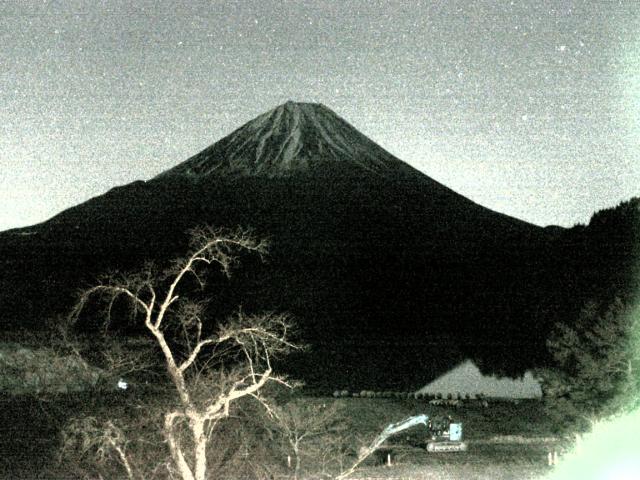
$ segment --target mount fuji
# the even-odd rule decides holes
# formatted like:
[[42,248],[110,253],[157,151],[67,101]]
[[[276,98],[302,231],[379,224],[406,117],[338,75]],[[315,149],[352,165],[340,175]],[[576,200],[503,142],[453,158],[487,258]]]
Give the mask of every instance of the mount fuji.
[[574,293],[566,286],[573,267],[567,269],[568,229],[539,227],[480,206],[406,164],[373,142],[328,108],[318,104],[288,102],[260,116],[194,156],[151,179],[122,186],[62,212],[45,223],[0,233],[0,257],[4,265],[0,274],[2,328],[42,328],[45,320],[70,309],[77,289],[94,283],[97,275],[108,270],[130,271],[150,260],[163,262],[187,250],[187,229],[203,224],[225,227],[245,226],[271,242],[267,263],[245,258],[229,283],[216,283],[211,293],[210,309],[215,318],[223,318],[241,304],[244,310],[277,310],[291,313],[309,350],[286,361],[282,368],[312,385],[419,386],[467,357],[486,370],[515,375],[544,361],[546,333],[560,313],[558,306]]

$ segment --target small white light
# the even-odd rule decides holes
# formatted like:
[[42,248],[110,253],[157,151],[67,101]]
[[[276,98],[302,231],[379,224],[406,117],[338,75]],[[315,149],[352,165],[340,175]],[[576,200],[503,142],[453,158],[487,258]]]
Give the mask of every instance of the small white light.
[[125,390],[129,387],[128,386],[127,382],[122,379],[120,379],[117,384],[117,387],[123,390]]

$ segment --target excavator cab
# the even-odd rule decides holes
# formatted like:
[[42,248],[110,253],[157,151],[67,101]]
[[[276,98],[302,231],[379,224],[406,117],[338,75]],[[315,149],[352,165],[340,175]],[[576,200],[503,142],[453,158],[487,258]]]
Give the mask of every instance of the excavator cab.
[[463,429],[461,423],[453,423],[451,416],[432,419],[428,425],[429,432],[431,439],[427,444],[426,448],[428,452],[457,452],[466,451],[467,445],[463,440]]
[[448,438],[449,434],[449,427],[452,420],[450,416],[437,416],[431,418],[428,423],[427,428],[430,436],[432,440]]

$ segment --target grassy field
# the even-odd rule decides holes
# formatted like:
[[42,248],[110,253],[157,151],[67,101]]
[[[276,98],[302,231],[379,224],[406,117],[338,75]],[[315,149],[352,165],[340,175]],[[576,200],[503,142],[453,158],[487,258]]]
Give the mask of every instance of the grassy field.
[[[489,407],[483,407],[480,402],[470,401],[457,408],[428,405],[427,401],[402,399],[338,399],[332,401],[344,404],[345,409],[362,438],[372,438],[387,425],[412,415],[425,413],[431,416],[450,414],[454,420],[463,423],[465,440],[469,446],[467,452],[447,453],[428,453],[424,448],[427,438],[425,430],[418,426],[390,438],[376,455],[372,456],[351,478],[420,479],[514,479],[541,478],[548,472],[547,457],[549,451],[560,450],[565,446],[545,414],[540,401],[522,401],[517,404],[506,402],[489,402]],[[390,455],[391,465],[386,465]]]
[[[385,426],[415,414],[425,413],[429,415],[448,414],[464,424],[465,439],[468,443],[468,451],[463,453],[426,453],[426,432],[419,426],[392,437],[376,454],[371,456],[350,478],[369,479],[512,479],[540,478],[548,472],[547,452],[563,447],[549,420],[545,415],[539,401],[523,401],[517,404],[505,402],[489,402],[489,407],[483,407],[480,402],[470,401],[457,408],[429,405],[425,400],[315,397],[304,397],[298,400],[310,405],[337,406],[348,428],[353,449],[339,460],[346,466],[352,461],[358,446],[370,442]],[[107,408],[114,413],[125,410],[132,399],[122,396],[114,395],[108,398],[60,396],[45,402],[24,398],[1,398],[0,412],[2,425],[2,438],[0,442],[0,469],[3,478],[78,478],[76,473],[56,461],[60,430],[70,413],[93,413],[97,410]],[[328,478],[321,474],[338,471],[338,459],[333,458],[321,465],[318,459],[304,459],[301,478]],[[279,468],[271,469],[272,478],[292,478],[284,457],[273,459]],[[385,465],[390,455],[391,465]]]

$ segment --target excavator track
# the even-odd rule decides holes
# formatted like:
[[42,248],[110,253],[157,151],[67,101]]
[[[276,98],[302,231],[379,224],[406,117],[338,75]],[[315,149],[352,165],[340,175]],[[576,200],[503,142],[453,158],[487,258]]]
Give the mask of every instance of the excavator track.
[[433,441],[427,443],[426,450],[431,453],[446,452],[463,452],[467,451],[468,446],[466,442],[450,441]]

